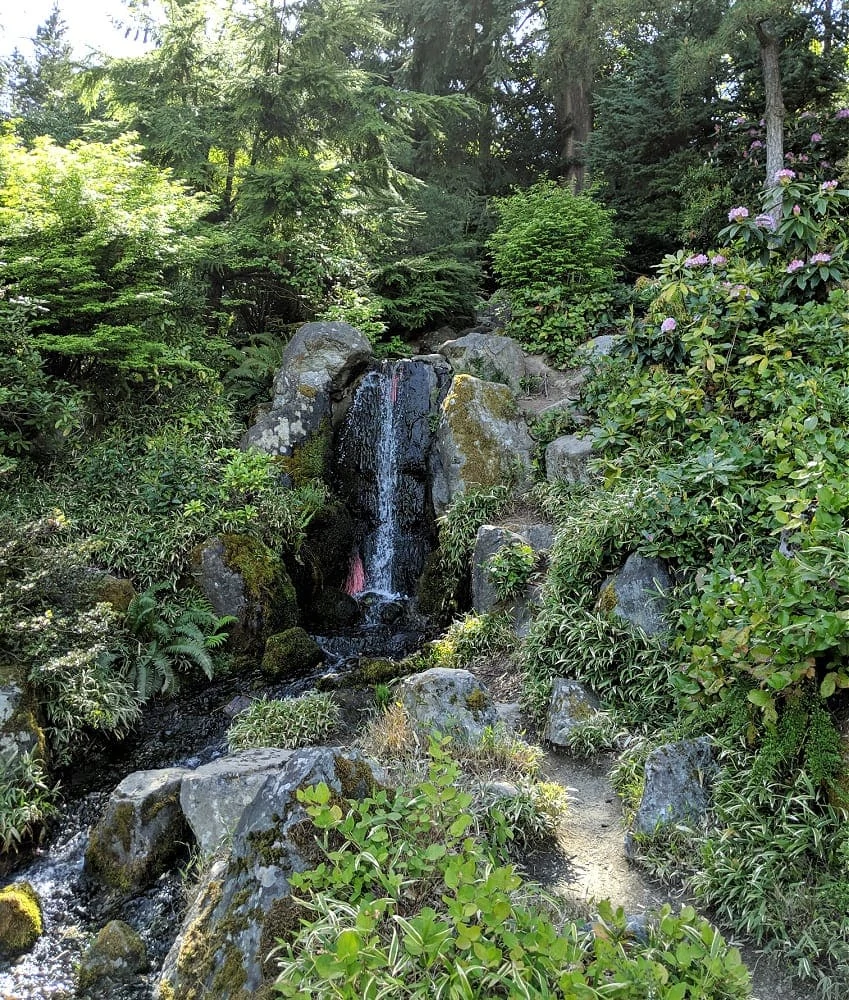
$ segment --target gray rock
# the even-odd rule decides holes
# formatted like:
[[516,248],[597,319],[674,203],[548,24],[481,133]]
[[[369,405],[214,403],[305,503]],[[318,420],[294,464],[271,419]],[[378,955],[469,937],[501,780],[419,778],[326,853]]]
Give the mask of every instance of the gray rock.
[[484,525],[478,529],[472,561],[472,602],[474,610],[480,613],[485,613],[492,610],[502,602],[490,577],[488,569],[489,560],[498,552],[509,545],[517,543],[528,543],[521,535],[502,526]]
[[340,796],[353,799],[366,797],[385,779],[381,771],[356,752],[324,747],[295,751],[283,771],[268,778],[242,816],[230,847],[215,860],[184,920],[182,928],[165,961],[160,982],[160,995],[168,991],[169,1000],[233,1000],[254,994],[277,974],[274,962],[267,959],[279,935],[299,919],[291,900],[289,875],[313,867],[324,857],[316,842],[316,832],[297,796],[297,790],[323,783]]
[[494,705],[499,722],[508,732],[518,733],[522,731],[522,711],[520,703],[516,702],[498,702]]
[[588,466],[590,459],[594,456],[596,439],[600,432],[599,428],[591,428],[587,434],[582,436],[568,435],[557,438],[547,446],[545,454],[546,475],[549,482],[563,481],[574,484],[590,482],[591,478]]
[[466,373],[488,381],[507,384],[515,391],[519,392],[526,372],[524,354],[519,344],[511,338],[492,334],[473,331],[455,340],[450,340],[441,345],[439,350],[450,362],[456,372]]
[[80,993],[84,996],[106,997],[109,985],[130,981],[147,967],[148,959],[146,947],[139,934],[123,921],[113,919],[101,929],[82,955],[79,968],[78,985]]
[[595,696],[582,684],[574,680],[558,677],[554,682],[545,731],[545,739],[555,745],[564,746],[568,744],[568,738],[573,731],[599,711],[600,705]]
[[199,587],[218,615],[240,618],[244,617],[248,601],[244,579],[241,572],[228,563],[224,544],[220,537],[214,537],[203,544],[195,553],[192,560],[192,574]]
[[341,393],[365,367],[372,356],[372,347],[359,331],[343,322],[318,322],[302,325],[283,352],[282,365],[274,379],[274,392],[271,410],[251,427],[244,436],[241,445],[244,451],[252,447],[274,455],[287,456],[321,429],[323,422],[330,420],[333,398]]
[[147,885],[168,869],[182,843],[186,842],[190,835],[179,801],[181,781],[188,772],[183,767],[133,772],[120,783],[110,797],[103,814],[91,831],[85,857],[85,872],[97,881],[126,893],[130,893]]
[[589,424],[591,419],[580,407],[580,405],[573,399],[565,398],[556,401],[543,408],[537,415],[538,419],[542,419],[554,414],[568,416],[575,425],[579,427],[583,427]]
[[644,788],[642,797],[629,833],[626,837],[626,852],[630,858],[634,856],[636,847],[632,835],[651,834],[661,827],[681,822],[697,822],[705,816],[711,807],[711,786],[718,769],[713,754],[709,737],[680,741],[662,746],[651,752],[646,759]]
[[663,563],[659,560],[632,554],[621,569],[604,583],[599,594],[597,605],[603,611],[614,614],[640,628],[649,636],[658,636],[669,629],[664,616],[668,605],[667,593],[672,587],[672,581]]
[[10,766],[19,758],[31,752],[41,753],[44,746],[44,737],[35,715],[35,705],[34,700],[26,688],[23,678],[14,667],[0,667],[0,769],[5,765]]
[[268,777],[281,771],[293,754],[292,750],[261,748],[247,750],[221,758],[186,774],[183,779],[180,794],[180,805],[199,845],[205,853],[211,853],[234,832],[243,813]]
[[426,734],[437,732],[473,743],[480,738],[485,727],[494,725],[498,718],[493,701],[487,689],[472,673],[464,669],[433,668],[403,679],[395,690],[415,726]]
[[594,338],[586,342],[579,347],[576,353],[592,359],[608,357],[619,352],[626,340],[623,335],[605,335]]
[[449,391],[442,404],[432,457],[432,493],[434,505],[438,513],[443,513],[454,497],[473,486],[487,488],[512,482],[519,486],[529,481],[534,444],[517,406],[515,395],[509,387],[481,380],[466,374],[454,376]]

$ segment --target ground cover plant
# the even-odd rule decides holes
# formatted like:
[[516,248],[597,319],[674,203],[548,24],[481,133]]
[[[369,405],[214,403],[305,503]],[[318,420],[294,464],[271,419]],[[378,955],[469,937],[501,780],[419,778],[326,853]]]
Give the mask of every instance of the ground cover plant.
[[[532,710],[544,707],[551,676],[564,673],[586,681],[630,728],[650,734],[628,753],[618,771],[618,787],[633,803],[639,798],[642,764],[650,748],[684,735],[711,734],[723,769],[708,824],[698,829],[663,832],[638,844],[645,864],[664,877],[684,878],[701,902],[713,907],[727,925],[787,954],[823,997],[842,997],[849,984],[843,904],[849,881],[846,859],[846,744],[838,725],[845,714],[849,595],[845,588],[847,397],[843,379],[849,363],[845,210],[849,193],[836,179],[802,178],[788,166],[773,179],[783,207],[779,218],[750,205],[729,205],[727,223],[708,253],[682,252],[667,256],[642,292],[651,296],[646,314],[632,320],[627,335],[631,358],[606,361],[593,375],[583,401],[601,430],[595,485],[554,489],[547,504],[560,526],[540,615],[529,638],[526,702]],[[646,638],[595,604],[600,582],[633,550],[667,559],[677,579],[671,631],[659,641]]]

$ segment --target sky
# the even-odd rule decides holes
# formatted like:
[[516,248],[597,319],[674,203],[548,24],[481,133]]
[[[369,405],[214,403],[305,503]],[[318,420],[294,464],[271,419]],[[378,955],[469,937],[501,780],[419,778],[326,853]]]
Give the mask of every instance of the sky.
[[[115,56],[138,54],[146,49],[141,39],[125,38],[123,29],[117,29],[109,17],[127,21],[127,8],[118,0],[58,0],[61,14],[68,26],[68,36],[77,57],[82,58],[92,49],[101,49]],[[0,0],[0,56],[6,56],[16,47],[29,57],[31,49],[28,39],[35,35],[37,26],[45,21],[55,0]]]

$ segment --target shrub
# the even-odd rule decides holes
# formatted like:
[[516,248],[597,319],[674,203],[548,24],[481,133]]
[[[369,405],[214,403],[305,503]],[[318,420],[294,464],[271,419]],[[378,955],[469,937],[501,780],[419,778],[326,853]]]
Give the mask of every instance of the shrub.
[[735,949],[728,949],[719,934],[689,908],[676,917],[665,907],[650,931],[645,945],[627,937],[624,914],[604,903],[598,919],[598,933],[563,920],[554,901],[522,882],[512,866],[500,864],[487,842],[475,836],[469,795],[457,789],[458,770],[434,747],[428,778],[409,791],[380,791],[365,801],[340,804],[324,784],[298,793],[321,836],[326,860],[313,870],[292,877],[293,895],[310,916],[289,940],[281,941],[277,959],[281,971],[274,988],[284,996],[320,995],[329,998],[467,996],[542,998],[615,995],[626,1000],[658,995],[716,999],[749,997],[748,975]]
[[298,697],[279,700],[260,698],[235,718],[227,734],[227,739],[231,752],[257,747],[295,748],[316,744],[327,738],[337,726],[340,716],[339,706],[330,693],[313,691]]
[[499,598],[505,600],[522,593],[527,585],[536,564],[537,556],[532,547],[525,542],[513,542],[496,551],[487,562],[486,570]]
[[31,752],[6,761],[0,756],[0,773],[3,779],[0,783],[0,855],[16,848],[37,834],[47,819],[56,814],[55,793],[49,786],[43,764],[36,753]]

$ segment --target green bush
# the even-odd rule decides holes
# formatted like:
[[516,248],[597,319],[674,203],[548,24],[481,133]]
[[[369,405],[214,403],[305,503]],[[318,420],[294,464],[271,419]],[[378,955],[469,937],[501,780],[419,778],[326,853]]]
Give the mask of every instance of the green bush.
[[13,850],[35,835],[46,821],[56,813],[55,792],[50,788],[43,764],[36,753],[28,753],[7,761],[0,755],[0,773],[3,779],[0,783],[0,854]]
[[434,747],[428,778],[411,790],[381,791],[365,801],[340,804],[324,784],[298,793],[318,830],[323,832],[324,863],[291,879],[295,898],[309,917],[289,940],[281,941],[277,959],[281,971],[274,987],[283,996],[319,995],[349,1000],[387,996],[412,998],[437,996],[527,998],[612,996],[644,1000],[649,996],[713,1000],[749,997],[748,974],[736,950],[728,948],[718,933],[689,908],[674,916],[668,907],[661,911],[642,945],[626,934],[624,913],[602,904],[595,932],[563,919],[554,901],[523,882],[512,866],[502,864],[487,841],[475,835],[470,796],[457,788],[458,770]]
[[227,735],[230,752],[257,747],[295,748],[316,744],[327,738],[337,726],[340,716],[339,706],[330,693],[313,691],[295,698],[278,700],[263,698],[257,700],[247,709],[239,714],[233,722]]
[[531,546],[523,542],[513,542],[500,549],[491,556],[486,565],[486,572],[500,599],[507,600],[523,592],[529,581],[537,560],[536,554]]
[[611,323],[613,300],[611,289],[624,246],[615,238],[611,213],[587,195],[574,196],[569,189],[550,182],[542,182],[494,203],[500,222],[487,244],[497,278],[510,295],[512,315],[507,331],[531,348],[545,351],[560,361],[567,359],[572,347],[589,337],[591,329]]

